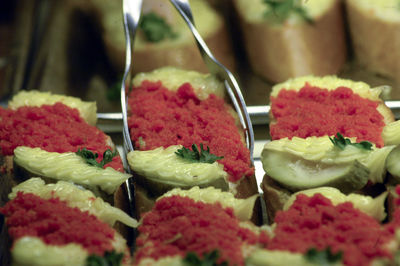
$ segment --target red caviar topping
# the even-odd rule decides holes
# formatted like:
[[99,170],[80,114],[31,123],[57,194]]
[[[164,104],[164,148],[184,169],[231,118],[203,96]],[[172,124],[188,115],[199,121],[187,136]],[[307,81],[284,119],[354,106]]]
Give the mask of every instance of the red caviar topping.
[[220,204],[207,204],[200,202],[196,202],[189,198],[177,196],[171,196],[158,200],[152,210],[144,215],[142,224],[139,228],[140,235],[137,241],[138,250],[136,254],[136,260],[139,261],[143,258],[148,257],[158,259],[167,256],[175,256],[173,255],[185,256],[187,252],[195,252],[200,257],[205,253],[209,253],[217,249],[220,255],[219,262],[226,261],[231,265],[244,265],[244,259],[241,250],[243,243],[256,244],[258,241],[258,236],[249,230],[245,228],[240,227],[238,221],[235,217],[231,208],[223,209]]
[[110,226],[100,221],[96,216],[91,215],[87,212],[83,212],[77,208],[72,208],[68,206],[66,202],[62,201],[57,198],[53,198],[46,200],[39,197],[31,193],[26,193],[18,192],[16,198],[8,202],[4,207],[0,208],[0,212],[6,216],[6,222],[8,229],[9,235],[15,240],[25,236],[38,237],[48,245],[65,245],[71,243],[75,243],[79,244],[91,254],[94,253],[99,255],[103,255],[105,251],[109,251],[113,250],[112,243],[114,236],[114,231]]
[[[236,182],[244,176],[250,176],[254,173],[254,169],[251,165],[249,151],[243,142],[237,128],[233,117],[228,110],[224,100],[212,94],[207,99],[200,101],[196,96],[192,87],[189,83],[183,84],[176,92],[170,91],[162,86],[161,82],[155,82],[144,81],[140,87],[133,89],[129,96],[129,104],[131,115],[128,121],[132,139],[136,148],[143,150],[150,150],[159,147],[167,147],[180,144],[189,149],[193,144],[209,146],[212,154],[225,157],[218,161],[224,165],[224,169],[228,172],[230,181]],[[145,148],[140,142],[145,141]]]
[[361,97],[350,89],[345,87],[339,87],[332,91],[312,86],[307,83],[301,90],[297,92],[293,90],[281,90],[277,97],[271,97],[271,112],[276,119],[276,123],[270,125],[270,133],[273,140],[279,139],[287,137],[290,139],[295,136],[305,138],[312,136],[323,136],[327,135],[332,136],[340,133],[346,137],[356,137],[358,142],[363,141],[369,141],[375,143],[379,148],[384,145],[381,134],[384,126],[383,116],[377,110],[378,102],[373,101]]
[[388,242],[393,239],[393,235],[387,231],[372,217],[354,208],[352,203],[348,202],[334,206],[331,201],[320,194],[317,194],[312,197],[300,194],[295,201],[287,211],[279,211],[275,217],[276,227],[274,231],[274,236],[267,245],[267,249],[280,250],[286,250],[304,253],[312,248],[323,250],[330,247],[333,253],[343,251],[343,263],[346,265],[369,265],[374,258],[383,257],[391,257],[390,252],[384,247]]
[[[3,155],[12,155],[15,148],[19,146],[38,147],[49,152],[57,152],[61,153],[68,152],[75,152],[79,149],[86,148],[91,151],[99,154],[98,162],[102,160],[104,151],[112,148],[106,142],[106,135],[96,127],[88,124],[81,118],[77,109],[71,108],[61,103],[57,103],[53,105],[44,105],[40,107],[21,107],[16,110],[5,109],[0,107],[0,147]],[[123,170],[122,160],[119,156],[115,156],[111,162],[105,166],[121,171]]]

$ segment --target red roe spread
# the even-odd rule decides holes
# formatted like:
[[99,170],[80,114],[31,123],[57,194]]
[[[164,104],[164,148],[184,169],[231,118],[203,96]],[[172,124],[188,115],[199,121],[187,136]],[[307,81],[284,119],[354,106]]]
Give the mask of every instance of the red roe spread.
[[[71,108],[61,103],[57,103],[53,105],[44,105],[40,107],[21,107],[15,110],[5,109],[0,107],[0,147],[3,155],[12,155],[15,148],[19,146],[38,147],[49,152],[56,152],[60,153],[69,152],[75,152],[79,149],[86,148],[91,151],[99,154],[98,162],[102,161],[103,153],[108,149],[112,148],[106,144],[106,135],[94,126],[89,125],[81,118],[77,109]],[[121,158],[116,155],[111,162],[104,167],[111,167],[122,172],[123,168]]]
[[91,215],[87,212],[83,212],[77,208],[68,207],[65,201],[61,201],[57,198],[53,198],[46,200],[39,197],[31,193],[26,193],[18,192],[17,197],[0,209],[0,213],[5,214],[8,232],[12,239],[16,240],[22,237],[27,236],[38,237],[47,244],[60,246],[72,243],[79,244],[91,254],[103,255],[105,251],[113,251],[112,242],[114,238],[114,233],[113,229],[93,215]]
[[244,259],[241,250],[243,244],[255,244],[259,241],[258,236],[248,229],[240,227],[238,221],[235,217],[231,208],[223,209],[220,204],[207,204],[200,202],[196,202],[190,198],[177,196],[172,196],[158,200],[152,210],[144,215],[142,224],[138,229],[140,233],[139,237],[136,242],[138,249],[135,256],[137,262],[146,257],[157,259],[167,256],[173,256],[177,255],[183,257],[189,252],[194,252],[201,258],[204,253],[209,253],[215,250],[219,251],[219,258],[218,263],[225,261],[230,265],[244,265]]
[[340,87],[331,91],[312,86],[307,83],[300,91],[288,90],[283,89],[279,92],[278,97],[271,97],[271,108],[272,114],[278,123],[270,125],[270,130],[271,138],[275,140],[287,137],[290,139],[295,136],[302,138],[306,138],[312,136],[323,136],[327,135],[331,136],[335,135],[339,132],[346,137],[356,137],[358,142],[363,141],[369,141],[375,143],[379,148],[384,145],[381,134],[384,126],[383,116],[377,110],[378,102],[372,101],[361,97],[348,88],[344,87]]
[[288,211],[279,211],[275,217],[276,227],[274,231],[274,236],[267,245],[267,249],[278,250],[285,250],[304,253],[313,248],[320,250],[324,250],[330,246],[332,253],[343,252],[343,263],[346,265],[369,265],[374,258],[391,257],[386,244],[393,239],[393,235],[386,230],[373,218],[353,207],[352,203],[348,202],[334,206],[329,199],[325,198],[321,194],[317,194],[312,197],[300,194]]
[[[159,147],[167,147],[180,144],[189,149],[194,144],[208,146],[212,154],[225,157],[218,161],[224,165],[225,170],[230,175],[229,180],[235,182],[245,176],[251,176],[254,172],[250,160],[250,152],[242,141],[241,136],[235,124],[235,120],[228,110],[224,100],[211,93],[207,99],[200,101],[189,83],[183,84],[175,93],[162,86],[161,82],[155,82],[144,81],[139,88],[134,88],[129,96],[129,104],[131,115],[128,121],[132,139],[136,148],[143,150],[150,150]],[[140,144],[145,142],[145,146]]]
[[395,209],[392,215],[392,219],[389,223],[385,225],[386,230],[388,230],[391,234],[395,235],[396,230],[400,229],[400,189],[400,185],[397,185],[395,189],[397,196],[398,197],[394,200],[395,208]]

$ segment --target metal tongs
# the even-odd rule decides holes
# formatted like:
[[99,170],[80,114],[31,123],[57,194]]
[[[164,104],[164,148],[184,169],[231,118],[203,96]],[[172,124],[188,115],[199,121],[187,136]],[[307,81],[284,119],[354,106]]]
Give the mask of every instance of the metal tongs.
[[[195,27],[190,5],[188,0],[170,0],[187,24],[195,39],[203,59],[210,73],[216,75],[224,84],[230,98],[238,115],[246,134],[246,144],[250,151],[251,160],[253,164],[254,135],[250,117],[247,111],[245,102],[242,95],[240,88],[233,74],[214,57],[204,41]],[[125,30],[127,51],[126,52],[126,63],[125,72],[121,89],[121,101],[124,127],[123,132],[125,152],[133,151],[133,146],[130,137],[127,121],[127,115],[126,88],[130,88],[132,68],[133,43],[137,27],[139,22],[142,4],[142,0],[123,0],[123,9]]]
[[188,0],[170,0],[187,24],[195,39],[203,59],[210,73],[216,75],[218,79],[224,82],[225,87],[239,117],[241,123],[246,133],[246,142],[249,149],[252,163],[253,163],[254,137],[254,134],[251,122],[250,117],[247,111],[245,102],[242,95],[240,88],[233,74],[215,58],[209,49],[197,30],[194,21],[189,2]]

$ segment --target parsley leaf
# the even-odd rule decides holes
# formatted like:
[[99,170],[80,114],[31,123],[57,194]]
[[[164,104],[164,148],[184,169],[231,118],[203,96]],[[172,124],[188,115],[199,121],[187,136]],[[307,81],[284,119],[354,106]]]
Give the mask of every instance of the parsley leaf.
[[368,141],[362,141],[358,143],[352,143],[350,139],[346,138],[345,138],[338,132],[334,138],[329,137],[329,138],[333,144],[335,146],[341,149],[342,150],[344,150],[347,145],[351,145],[356,147],[360,149],[371,150],[372,150],[372,143]]
[[200,144],[200,152],[196,144],[192,144],[192,150],[189,149],[184,147],[180,149],[179,149],[174,153],[178,156],[181,157],[186,160],[191,162],[204,163],[209,163],[211,164],[218,160],[223,159],[223,156],[220,156],[220,157],[210,153],[210,149],[207,145],[207,150],[204,150],[203,145],[204,144]]
[[90,255],[86,258],[86,262],[85,265],[88,266],[118,266],[120,265],[124,255],[123,253],[117,253],[113,250],[114,251],[106,251],[103,257],[94,254]]
[[83,158],[84,158],[87,164],[101,168],[102,168],[108,163],[112,161],[113,157],[117,156],[117,151],[112,152],[110,149],[107,149],[103,154],[103,158],[101,162],[100,163],[96,160],[98,157],[98,153],[92,153],[94,152],[88,150],[85,148],[81,149],[83,150],[80,149],[75,153]]
[[[121,94],[120,96],[122,82],[120,81],[116,81],[112,86],[108,88],[106,92],[106,96],[109,101],[115,101],[120,100]],[[122,81],[122,78],[121,79]]]
[[214,250],[209,253],[204,253],[203,255],[203,259],[199,258],[196,253],[192,252],[187,253],[184,259],[183,258],[184,265],[189,266],[211,266],[215,265],[226,266],[228,265],[228,263],[224,261],[225,262],[217,263],[217,262],[219,255],[219,254],[218,250]]
[[295,13],[305,20],[305,21],[309,23],[313,23],[312,18],[308,14],[306,10],[301,5],[300,0],[263,0],[265,4],[269,6],[269,9],[264,13],[264,17],[272,20],[278,23],[282,23],[287,20],[291,13]]
[[313,248],[309,249],[305,255],[306,260],[314,264],[322,266],[326,266],[333,265],[341,261],[342,259],[342,252],[340,251],[334,255],[331,251],[329,246],[327,249],[319,251],[317,249]]
[[146,39],[151,42],[157,42],[161,41],[166,38],[168,38],[173,39],[177,37],[177,34],[173,32],[171,28],[162,17],[153,12],[149,12],[151,13],[145,14],[143,15],[141,20],[139,24],[139,27],[143,32]]

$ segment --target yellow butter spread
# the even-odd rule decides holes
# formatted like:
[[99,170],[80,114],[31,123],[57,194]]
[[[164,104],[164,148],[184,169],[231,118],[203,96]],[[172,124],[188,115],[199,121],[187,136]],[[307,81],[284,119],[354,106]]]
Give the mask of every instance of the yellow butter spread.
[[32,148],[24,146],[19,146],[14,151],[14,162],[34,175],[46,177],[73,182],[77,184],[91,186],[98,186],[106,193],[111,194],[115,192],[118,187],[130,177],[130,175],[125,173],[120,172],[110,167],[104,169],[87,164],[83,158],[71,152],[64,153],[48,152],[39,148]]
[[400,15],[399,0],[347,0],[347,2],[364,13],[366,16],[380,19],[380,20],[389,22],[390,23],[400,23]]
[[108,203],[103,201],[102,198],[96,197],[91,191],[80,188],[71,183],[63,181],[59,181],[54,184],[46,184],[41,178],[33,178],[21,183],[14,187],[9,195],[10,201],[16,197],[17,192],[32,193],[44,199],[49,199],[53,197],[56,197],[63,201],[67,202],[68,206],[79,208],[82,212],[88,211],[89,213],[94,215],[111,226],[114,226],[115,222],[119,221],[130,227],[136,227],[138,222],[121,210],[112,206]]
[[206,203],[219,203],[225,208],[233,208],[236,217],[243,221],[249,220],[251,217],[253,212],[253,208],[258,195],[254,195],[246,199],[238,199],[234,197],[232,193],[228,192],[224,192],[219,189],[212,187],[202,188],[202,189],[196,186],[188,190],[184,190],[177,188],[166,193],[161,197],[168,197],[176,195],[184,197],[188,197],[196,201],[200,201]]
[[[257,23],[266,22],[264,14],[269,10],[269,5],[265,4],[263,0],[235,0],[237,5],[238,9],[247,22],[253,23]],[[303,7],[309,16],[313,19],[317,19],[324,14],[332,7],[336,0],[298,0],[297,3]],[[299,22],[299,18],[293,13],[288,19],[290,23],[295,23]]]
[[387,196],[387,192],[383,193],[377,197],[373,198],[369,196],[357,194],[352,193],[348,195],[343,194],[338,189],[331,187],[321,187],[319,188],[310,189],[298,192],[292,195],[285,204],[283,208],[285,210],[289,209],[290,205],[294,202],[298,194],[304,194],[310,197],[318,193],[331,200],[333,205],[337,205],[346,202],[351,202],[354,207],[380,221],[385,220],[386,216],[384,203]]
[[174,153],[183,146],[178,145],[174,145],[167,148],[160,147],[153,150],[141,151],[136,150],[131,152],[127,155],[128,163],[133,171],[151,180],[164,182],[173,185],[198,185],[208,183],[214,180],[222,178],[227,179],[227,174],[223,169],[223,165],[216,162],[211,164],[207,163],[194,163],[183,159]]
[[194,71],[183,70],[178,68],[172,67],[164,67],[155,70],[151,72],[141,73],[137,74],[133,80],[134,86],[138,86],[145,80],[154,82],[161,81],[164,87],[172,91],[176,91],[182,84],[186,83],[190,83],[199,99],[202,100],[206,99],[211,93],[223,98],[225,93],[225,88],[223,84],[214,76],[209,74],[204,74]]

